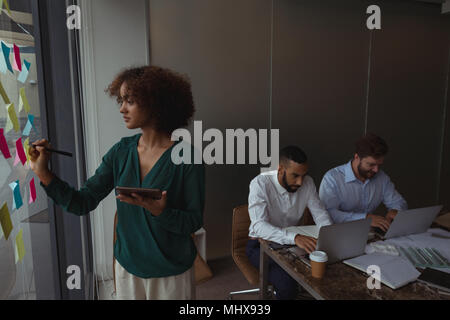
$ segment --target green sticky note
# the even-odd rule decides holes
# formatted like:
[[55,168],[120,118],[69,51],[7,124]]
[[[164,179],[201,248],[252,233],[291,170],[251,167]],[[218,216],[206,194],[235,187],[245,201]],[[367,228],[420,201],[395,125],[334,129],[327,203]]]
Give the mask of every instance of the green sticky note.
[[0,94],[2,97],[5,103],[5,104],[9,104],[11,103],[7,94],[3,86],[1,80],[0,82]]
[[6,202],[0,210],[0,223],[2,227],[3,233],[5,237],[6,240],[8,240],[10,234],[13,228],[11,219],[9,211],[7,205],[7,203]]
[[16,112],[14,106],[13,102],[12,104],[8,105],[7,108],[9,116],[10,119],[13,125],[14,130],[17,132],[21,131],[20,130],[20,127]]
[[24,244],[23,239],[23,229],[21,229],[17,235],[16,238],[16,245],[18,258],[18,262],[21,262],[23,259],[26,253]]
[[[25,92],[25,88],[20,88],[20,102],[20,106],[23,105],[27,113],[30,113],[30,109],[31,109]],[[19,113],[21,109],[19,106]]]

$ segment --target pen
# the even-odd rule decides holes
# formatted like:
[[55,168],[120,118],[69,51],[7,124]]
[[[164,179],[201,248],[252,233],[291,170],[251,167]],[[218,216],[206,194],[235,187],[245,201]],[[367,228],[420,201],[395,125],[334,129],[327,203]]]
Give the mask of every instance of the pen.
[[[45,150],[51,152],[67,156],[71,157],[74,155],[71,153],[67,152],[53,149],[45,147]],[[36,146],[32,144],[32,145],[35,149]]]

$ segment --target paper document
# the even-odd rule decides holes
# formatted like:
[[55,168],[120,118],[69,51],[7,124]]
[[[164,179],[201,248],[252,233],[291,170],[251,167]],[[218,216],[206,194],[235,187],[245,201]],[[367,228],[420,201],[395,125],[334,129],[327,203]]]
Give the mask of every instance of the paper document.
[[312,237],[318,240],[320,227],[316,225],[310,225],[308,226],[294,226],[286,228],[287,231],[289,232],[293,232],[306,236]]
[[396,289],[416,280],[420,276],[420,272],[408,261],[402,257],[378,253],[376,253],[363,255],[358,257],[343,261],[346,264],[366,273],[369,266],[378,266],[380,269],[380,281],[384,284],[393,289]]

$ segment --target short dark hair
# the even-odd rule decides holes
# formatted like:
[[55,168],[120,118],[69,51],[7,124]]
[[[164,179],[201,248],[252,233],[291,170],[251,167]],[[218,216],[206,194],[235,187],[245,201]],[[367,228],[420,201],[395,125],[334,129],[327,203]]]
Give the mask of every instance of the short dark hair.
[[367,133],[355,143],[356,153],[361,159],[370,156],[377,159],[378,158],[383,157],[387,154],[389,149],[387,143],[380,137],[372,133]]
[[307,162],[307,157],[304,151],[298,147],[296,146],[288,146],[280,150],[279,160],[281,164],[282,163],[286,164],[291,160],[299,164],[302,164]]
[[121,104],[120,88],[124,82],[127,86],[127,94],[135,100],[139,107],[150,110],[150,115],[154,120],[155,130],[170,134],[176,129],[187,126],[195,111],[190,81],[187,76],[182,75],[168,69],[155,66],[142,66],[129,68],[122,71],[118,74],[105,91],[112,97],[116,97],[119,104]]

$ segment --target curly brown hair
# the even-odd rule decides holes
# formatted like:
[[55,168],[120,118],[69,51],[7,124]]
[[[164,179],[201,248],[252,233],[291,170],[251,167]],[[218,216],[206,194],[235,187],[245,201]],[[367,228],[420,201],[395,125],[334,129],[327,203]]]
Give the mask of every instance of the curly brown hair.
[[126,83],[128,96],[132,97],[140,108],[147,108],[150,112],[150,116],[157,131],[170,134],[178,128],[187,126],[195,111],[190,81],[187,76],[182,75],[168,69],[155,66],[143,66],[126,69],[120,72],[110,84],[105,91],[111,97],[116,97],[118,103],[121,104],[122,100],[120,93],[120,89],[123,83]]

